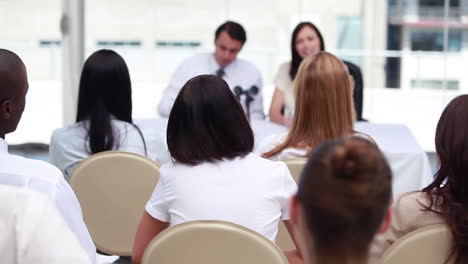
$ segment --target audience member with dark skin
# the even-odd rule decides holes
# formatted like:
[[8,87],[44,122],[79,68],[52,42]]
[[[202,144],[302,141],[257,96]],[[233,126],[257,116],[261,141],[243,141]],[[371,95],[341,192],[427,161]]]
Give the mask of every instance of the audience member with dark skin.
[[26,67],[19,57],[12,52],[4,49],[0,49],[0,137],[5,140],[5,135],[16,130],[16,128],[21,118],[25,105],[25,99],[29,86],[27,79]]

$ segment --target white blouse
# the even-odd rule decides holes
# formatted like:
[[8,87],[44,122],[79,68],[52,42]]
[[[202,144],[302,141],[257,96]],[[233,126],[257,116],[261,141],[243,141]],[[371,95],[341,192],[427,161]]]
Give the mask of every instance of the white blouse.
[[152,216],[160,221],[167,222],[172,226],[189,221],[198,220],[221,220],[235,223],[256,231],[274,242],[277,233],[279,220],[289,220],[288,207],[288,199],[297,191],[297,186],[284,162],[275,162],[262,158],[252,153],[243,158],[239,157],[232,160],[226,160],[215,162],[204,162],[196,166],[185,165],[176,162],[164,165],[160,170],[160,179],[146,207],[146,211]]
[[[87,138],[87,129],[88,121],[82,121],[66,127],[57,129],[54,131],[51,138],[49,155],[51,163],[60,169],[68,180],[71,173],[78,163],[90,155],[89,146],[89,142]],[[113,119],[111,123],[115,132],[118,132],[117,137],[120,141],[118,150],[132,152],[145,156],[145,150],[143,140],[138,131],[133,125],[123,121]]]

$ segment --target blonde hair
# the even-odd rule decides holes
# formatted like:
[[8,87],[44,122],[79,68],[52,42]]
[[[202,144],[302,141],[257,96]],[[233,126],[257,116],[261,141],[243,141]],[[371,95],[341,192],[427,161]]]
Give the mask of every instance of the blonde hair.
[[300,66],[294,82],[293,87],[295,94],[295,110],[290,130],[284,142],[273,149],[263,154],[264,157],[268,158],[276,155],[285,149],[291,147],[307,148],[307,152],[305,156],[309,156],[313,149],[325,140],[332,139],[353,133],[353,124],[355,120],[351,78],[343,62],[335,56],[325,51],[321,51],[315,55],[310,56],[304,59]]

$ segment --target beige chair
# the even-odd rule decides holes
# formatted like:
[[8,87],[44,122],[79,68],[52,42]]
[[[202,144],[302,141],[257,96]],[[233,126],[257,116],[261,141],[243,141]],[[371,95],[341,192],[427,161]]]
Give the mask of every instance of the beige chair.
[[307,161],[307,158],[296,158],[292,159],[284,160],[289,169],[291,174],[296,182],[297,183],[299,183],[301,173]]
[[[287,230],[287,229],[282,221],[280,221],[278,229],[278,233],[276,239],[276,244],[284,251],[291,250],[296,248]],[[307,160],[306,158],[297,158],[293,159],[289,159],[284,161],[288,167],[292,176],[297,183],[299,182],[300,176]]]
[[[399,239],[386,250],[379,263],[386,264],[399,264],[403,263],[422,264],[444,264],[449,254],[451,247],[451,240],[452,240],[450,231],[446,225],[439,224],[437,225],[433,225],[418,229],[412,232],[411,232]],[[449,261],[448,264],[453,263],[453,261]]]
[[252,230],[246,228],[235,224],[222,221],[193,221],[174,226],[165,230],[155,237],[145,250],[142,263],[145,264],[241,264],[258,264],[262,263],[275,264],[287,264],[288,262],[286,258],[278,247],[268,239]]
[[83,217],[97,249],[108,254],[123,256],[131,256],[134,237],[146,203],[149,199],[159,178],[159,166],[154,162],[138,154],[116,151],[106,151],[91,156],[81,162],[73,172],[70,178],[70,184],[75,192],[83,210]]

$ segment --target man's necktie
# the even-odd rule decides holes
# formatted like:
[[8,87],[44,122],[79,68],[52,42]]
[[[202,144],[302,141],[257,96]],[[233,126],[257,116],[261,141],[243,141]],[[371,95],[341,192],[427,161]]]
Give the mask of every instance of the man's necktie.
[[216,72],[216,76],[217,76],[222,78],[225,74],[225,72],[223,68],[219,68]]

